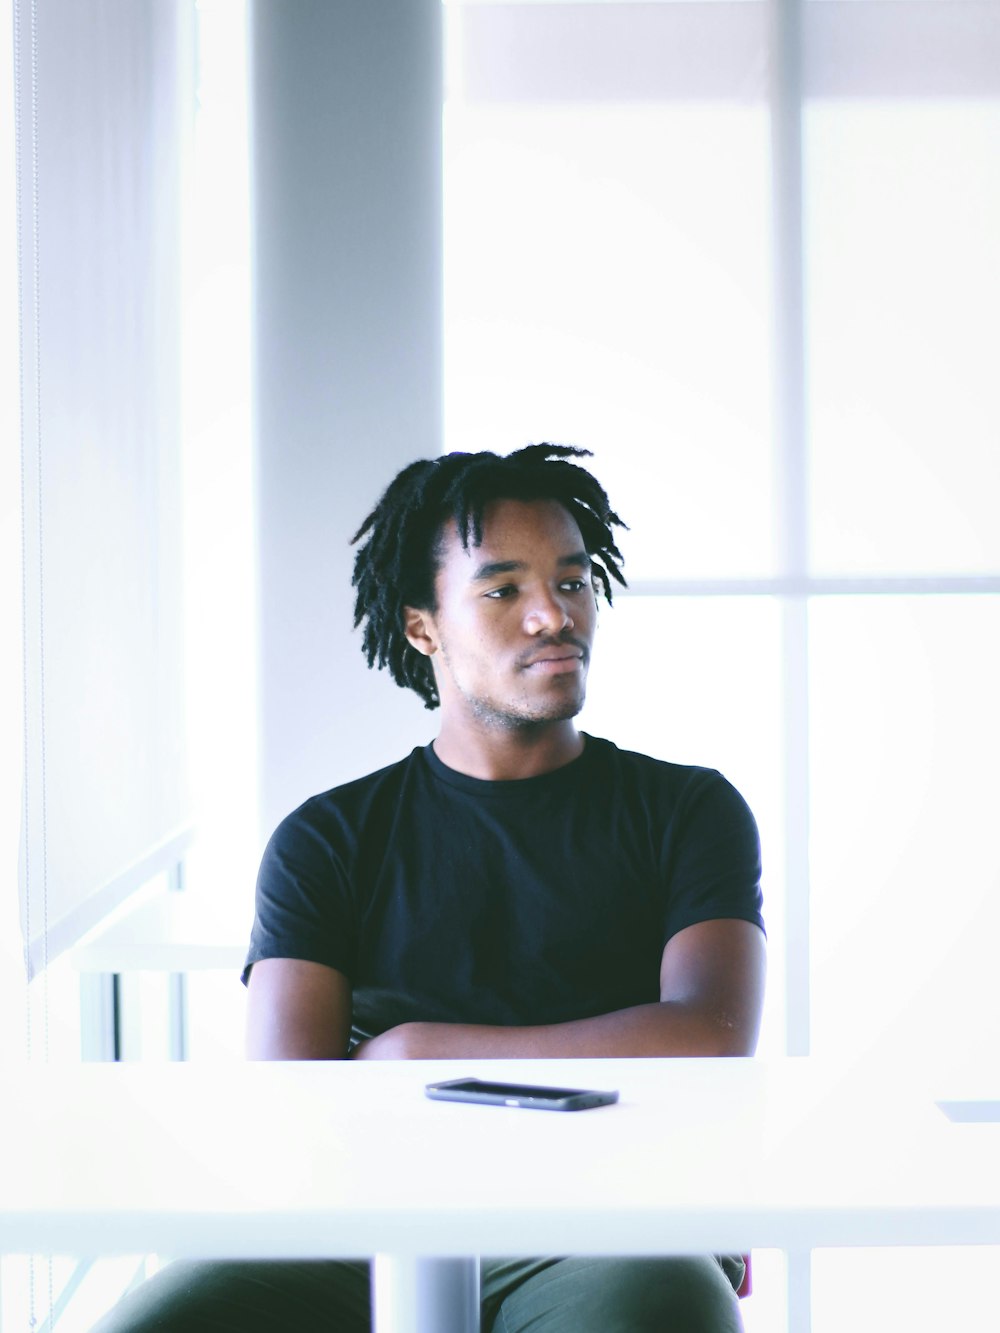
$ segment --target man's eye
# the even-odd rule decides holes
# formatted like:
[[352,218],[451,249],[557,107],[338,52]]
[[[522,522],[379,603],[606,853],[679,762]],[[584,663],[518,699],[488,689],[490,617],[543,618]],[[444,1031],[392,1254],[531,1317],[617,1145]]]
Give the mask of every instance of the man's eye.
[[583,590],[588,586],[584,579],[575,578],[566,580],[560,585],[564,590],[570,592],[579,592]]
[[504,599],[512,595],[515,590],[510,584],[490,590],[484,594],[488,599],[499,600]]

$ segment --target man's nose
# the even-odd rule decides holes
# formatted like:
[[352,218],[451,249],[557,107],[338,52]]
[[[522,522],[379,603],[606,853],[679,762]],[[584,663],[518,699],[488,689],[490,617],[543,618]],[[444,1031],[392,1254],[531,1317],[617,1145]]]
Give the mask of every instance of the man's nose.
[[533,599],[525,619],[526,631],[533,634],[544,633],[560,633],[573,627],[574,623],[567,603],[557,591],[547,590],[540,593]]

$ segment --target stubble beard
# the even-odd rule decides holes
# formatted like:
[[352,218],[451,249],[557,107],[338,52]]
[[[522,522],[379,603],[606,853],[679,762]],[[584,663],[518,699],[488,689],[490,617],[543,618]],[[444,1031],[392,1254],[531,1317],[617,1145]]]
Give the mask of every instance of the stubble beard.
[[527,698],[522,708],[512,704],[504,706],[489,698],[465,696],[475,722],[490,730],[508,732],[528,732],[558,722],[570,720],[581,712],[585,701],[585,690],[582,685],[570,697],[553,699],[533,705]]
[[[533,700],[526,690],[520,707],[516,701],[502,703],[491,697],[467,693],[452,674],[452,679],[464,701],[471,719],[485,729],[503,733],[527,732],[574,718],[583,710],[586,692],[588,657],[585,653],[583,661],[583,675],[571,693],[561,698],[557,695],[546,700]],[[441,655],[446,665],[451,666],[446,644],[441,642]]]

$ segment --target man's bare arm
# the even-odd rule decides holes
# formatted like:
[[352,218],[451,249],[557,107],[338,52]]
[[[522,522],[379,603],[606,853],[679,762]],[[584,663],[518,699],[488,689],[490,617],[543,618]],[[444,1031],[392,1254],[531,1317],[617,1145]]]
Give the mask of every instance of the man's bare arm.
[[369,1059],[418,1058],[534,1058],[688,1056],[736,1056],[752,1054],[756,1046],[762,1008],[766,967],[764,936],[758,927],[738,919],[701,922],[680,931],[665,945],[660,972],[660,1001],[580,1020],[541,1026],[518,1027],[408,1022],[359,1045],[353,1058]]
[[260,961],[253,965],[248,984],[247,1056],[255,1060],[346,1059],[351,1024],[352,990],[350,981],[339,971],[318,963],[293,959],[275,958]]

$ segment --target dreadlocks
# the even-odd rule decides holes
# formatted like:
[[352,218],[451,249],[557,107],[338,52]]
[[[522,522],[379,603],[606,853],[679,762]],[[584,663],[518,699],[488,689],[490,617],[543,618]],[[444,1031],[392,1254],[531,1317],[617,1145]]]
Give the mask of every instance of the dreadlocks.
[[354,627],[365,621],[362,644],[369,666],[387,667],[398,685],[416,690],[430,710],[440,705],[431,662],[405,638],[403,608],[408,606],[436,612],[435,583],[443,525],[453,518],[464,548],[481,545],[483,512],[492,500],[553,500],[562,505],[577,523],[592,561],[592,574],[610,605],[612,576],[623,587],[622,558],[611,529],[626,526],[610,506],[607,494],[587,470],[565,459],[591,455],[589,450],[543,443],[524,447],[505,457],[491,452],[457,453],[413,463],[398,474],[351,540],[352,544],[369,537],[356,553],[352,583],[356,590]]

